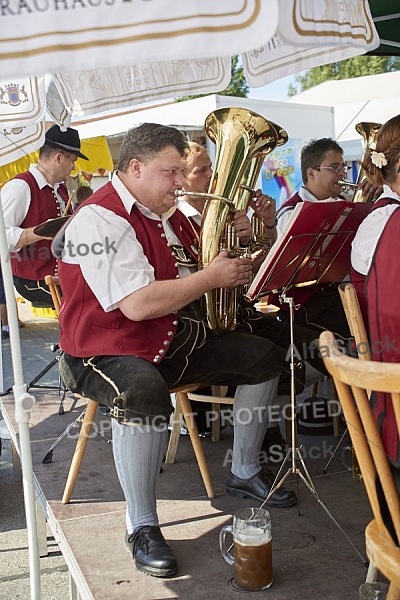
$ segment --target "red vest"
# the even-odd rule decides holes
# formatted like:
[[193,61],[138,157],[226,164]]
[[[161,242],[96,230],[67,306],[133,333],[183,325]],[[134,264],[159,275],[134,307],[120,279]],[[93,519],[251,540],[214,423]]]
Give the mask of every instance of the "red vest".
[[[350,270],[351,280],[355,288],[359,302],[361,311],[364,321],[367,332],[368,330],[368,307],[366,295],[365,290],[365,282],[366,276],[357,272],[351,265]],[[394,199],[386,198],[382,198],[375,203],[369,214],[370,214],[375,210],[383,207],[390,204],[400,204],[400,202]]]
[[[366,279],[366,292],[368,304],[369,328],[369,334],[373,359],[380,362],[400,363],[400,315],[399,304],[400,282],[398,264],[396,260],[400,237],[400,208],[391,215],[383,231],[376,248],[370,269]],[[388,394],[378,393],[371,397],[375,420],[380,431],[385,451],[392,460],[400,464],[400,453],[399,438],[391,398]]]
[[[69,354],[76,357],[85,357],[105,355],[134,355],[156,363],[161,362],[175,335],[178,323],[177,313],[149,320],[137,322],[128,319],[118,308],[108,312],[104,311],[83,277],[79,265],[74,265],[59,261],[60,284],[63,291],[63,299],[59,317],[60,329],[60,347]],[[143,247],[146,256],[153,267],[156,280],[172,280],[178,276],[178,266],[167,242],[161,222],[146,218],[135,205],[129,215],[111,183],[108,183],[83,204],[97,204],[113,212],[122,218],[134,229],[138,240]],[[193,258],[198,259],[192,247],[195,243],[193,229],[182,213],[178,209],[169,220],[173,229],[183,245]]]
[[[42,240],[23,247],[17,252],[11,252],[10,256],[13,274],[20,277],[30,280],[43,280],[46,275],[54,275],[57,267],[57,263],[51,251],[51,240]],[[21,224],[21,228],[28,228],[33,227],[49,219],[60,216],[60,212],[58,203],[55,198],[53,189],[47,185],[40,191],[34,176],[28,171],[18,175],[13,179],[20,179],[26,182],[30,188],[31,200],[27,214],[24,220]],[[68,191],[65,185],[61,184],[58,189],[60,195],[66,202],[68,199]]]
[[200,226],[195,220],[193,217],[188,217],[189,220],[194,230],[197,234],[199,237],[201,228]]

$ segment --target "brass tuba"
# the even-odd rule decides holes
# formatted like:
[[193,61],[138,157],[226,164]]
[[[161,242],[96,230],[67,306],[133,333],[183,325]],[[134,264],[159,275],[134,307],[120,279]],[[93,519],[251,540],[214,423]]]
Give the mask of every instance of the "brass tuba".
[[[382,124],[370,122],[360,122],[355,127],[356,131],[361,135],[364,141],[364,149],[363,156],[360,162],[361,164],[363,160],[367,149],[375,149],[378,133]],[[340,185],[342,185],[342,189],[345,191],[350,188],[355,189],[351,201],[356,202],[373,202],[373,194],[365,194],[362,190],[358,189],[357,184],[361,182],[365,177],[365,171],[361,166],[357,177],[357,181],[354,183],[347,180],[339,180]]]
[[[267,147],[259,152],[251,161],[243,177],[237,193],[240,197],[237,202],[240,207],[247,211],[251,197],[266,155],[271,152],[271,148]],[[256,252],[269,243],[271,246],[271,240],[265,228],[264,224],[257,214],[253,213],[251,219],[251,241],[250,248],[252,253]],[[271,121],[268,122],[275,128],[277,135],[276,147],[286,144],[288,140],[288,134],[282,127]]]
[[[205,130],[209,138],[216,144],[217,148],[214,170],[209,189],[210,196],[206,201],[201,225],[199,260],[201,268],[207,267],[222,249],[226,249],[231,257],[247,255],[247,251],[239,246],[234,232],[233,217],[236,210],[247,209],[249,198],[247,194],[247,204],[243,194],[238,193],[240,185],[253,159],[264,157],[276,147],[278,140],[278,134],[273,124],[255,112],[241,108],[227,107],[218,109],[207,116],[205,123]],[[216,331],[235,329],[239,295],[239,288],[219,288],[206,293],[204,299],[207,318],[210,327]],[[220,201],[216,196],[231,199],[234,203]],[[251,177],[255,179],[255,166]],[[260,159],[257,177],[262,164]]]

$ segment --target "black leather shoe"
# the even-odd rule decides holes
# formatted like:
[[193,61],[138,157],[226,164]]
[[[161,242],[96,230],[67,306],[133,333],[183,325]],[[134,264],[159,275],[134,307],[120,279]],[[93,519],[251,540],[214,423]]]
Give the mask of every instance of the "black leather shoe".
[[139,570],[149,575],[156,577],[171,577],[177,574],[177,563],[171,548],[164,538],[159,526],[143,526],[136,529],[132,535],[126,533],[125,540],[125,546],[132,556],[136,566]]
[[[226,484],[226,493],[231,496],[242,498],[252,498],[262,502],[266,499],[274,481],[274,477],[270,469],[262,469],[261,471],[249,479],[240,479],[231,473]],[[280,508],[289,507],[297,503],[296,493],[281,486],[278,490],[276,490],[268,501],[267,506]]]

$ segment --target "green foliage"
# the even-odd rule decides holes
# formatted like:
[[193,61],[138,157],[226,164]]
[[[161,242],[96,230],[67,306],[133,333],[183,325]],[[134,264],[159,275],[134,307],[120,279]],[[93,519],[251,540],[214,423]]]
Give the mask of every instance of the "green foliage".
[[[249,91],[249,87],[246,81],[242,65],[240,64],[238,56],[233,56],[232,61],[232,71],[231,80],[228,87],[224,91],[218,92],[220,95],[231,96],[243,97],[247,97]],[[181,97],[174,99],[178,102],[198,98],[205,96],[210,94],[202,94],[198,95],[193,95]]]
[[357,56],[346,60],[316,67],[294,77],[295,84],[290,84],[288,91],[288,96],[293,96],[308,89],[326,81],[353,78],[363,76],[400,70],[400,57],[386,56]]

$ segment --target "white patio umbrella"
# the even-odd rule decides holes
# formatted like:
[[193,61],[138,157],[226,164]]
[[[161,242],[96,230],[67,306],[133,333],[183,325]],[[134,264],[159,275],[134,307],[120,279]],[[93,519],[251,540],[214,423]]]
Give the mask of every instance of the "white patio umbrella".
[[[0,164],[5,164],[39,147],[44,141],[44,113],[47,107],[55,122],[66,127],[74,114],[91,114],[172,96],[217,92],[226,88],[230,80],[231,56],[240,53],[249,86],[258,87],[292,73],[373,50],[379,43],[367,0],[345,0],[338,2],[323,0],[187,0],[136,0],[132,6],[118,0],[99,0],[95,2],[63,2],[7,0],[2,6],[0,18],[0,102],[2,106],[0,122]],[[15,386],[16,419],[19,429],[30,557],[31,598],[37,600],[41,598],[33,478],[28,422],[35,400],[26,390],[22,368],[18,323],[2,213],[0,208],[0,249],[7,303],[10,311],[10,332]],[[44,73],[53,73],[53,81],[46,94],[43,78]]]

